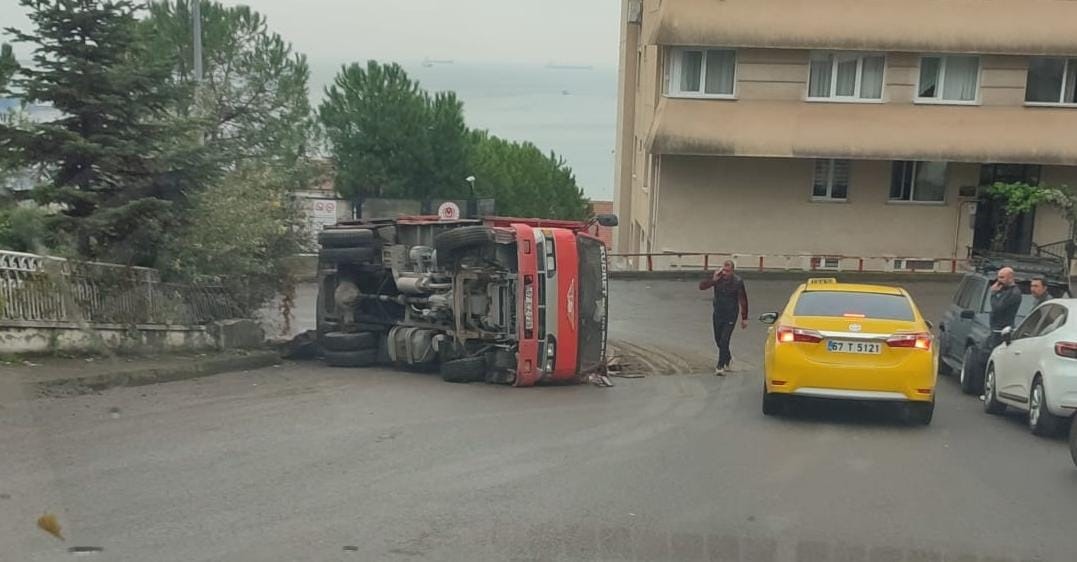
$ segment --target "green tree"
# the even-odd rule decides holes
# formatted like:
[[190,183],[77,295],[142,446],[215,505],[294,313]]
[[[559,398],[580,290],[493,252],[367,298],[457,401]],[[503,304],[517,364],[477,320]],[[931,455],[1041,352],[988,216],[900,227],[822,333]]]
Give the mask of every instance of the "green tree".
[[453,93],[428,94],[396,64],[382,65],[372,61],[364,68],[355,64],[345,67],[327,91],[319,112],[336,163],[338,191],[348,197],[358,196],[404,198],[460,197],[468,194],[465,177],[476,175],[476,195],[496,198],[500,213],[555,218],[586,218],[589,206],[565,161],[553,153],[547,155],[532,144],[505,141],[482,131],[470,131],[465,124],[462,104]]
[[149,3],[149,16],[143,22],[152,52],[157,53],[171,68],[173,80],[181,87],[172,109],[177,115],[199,117],[204,127],[205,142],[223,165],[230,167],[241,161],[255,160],[285,170],[295,170],[297,163],[309,152],[314,122],[308,94],[309,68],[305,56],[293,52],[292,46],[279,35],[270,31],[265,17],[247,6],[225,6],[218,2],[201,0],[204,82],[196,86],[193,71],[193,32],[190,0],[163,0]]
[[14,55],[13,50],[10,44],[4,43],[0,45],[0,97],[6,92],[7,85],[19,67],[18,63]]
[[586,219],[589,213],[589,203],[578,185],[572,172],[563,159],[553,153],[545,154],[533,144],[513,142],[498,138],[484,131],[472,132],[472,166],[477,177],[476,192],[483,197],[492,197],[496,199],[499,214],[567,219]]
[[175,104],[177,92],[170,78],[171,68],[147,50],[137,19],[138,9],[130,0],[20,0],[35,28],[30,32],[7,28],[17,41],[32,45],[34,64],[20,68],[12,84],[25,102],[49,104],[61,114],[56,120],[22,127],[0,127],[0,149],[13,151],[21,164],[46,170],[50,180],[36,190],[35,196],[40,204],[54,204],[62,209],[51,227],[72,237],[80,257],[152,266],[164,232],[176,224],[175,202],[182,199],[185,189],[203,180],[202,151],[193,140],[188,122],[168,118],[167,110]]
[[366,67],[354,64],[343,67],[332,85],[326,88],[326,97],[319,109],[320,118],[331,146],[331,153],[336,162],[338,192],[347,197],[365,196],[370,197],[421,198],[428,195],[433,179],[429,176],[434,164],[429,137],[432,124],[429,99],[398,64],[383,65],[371,60]]
[[1077,253],[1077,192],[1067,186],[1032,185],[1018,182],[1019,183],[997,183],[988,188],[987,195],[1003,202],[1005,213],[1003,221],[999,225],[991,248],[995,250],[1005,247],[1007,241],[1011,235],[1017,218],[1030,212],[1040,206],[1045,205],[1058,210],[1068,222],[1069,230],[1066,251],[1068,263],[1072,263]]
[[320,117],[337,164],[337,190],[347,197],[365,196],[403,198],[457,197],[465,194],[465,179],[468,174],[469,151],[468,132],[463,115],[463,106],[454,93],[446,92],[429,95],[396,64],[382,65],[372,61],[364,68],[355,64],[345,67],[326,91],[326,99],[320,107]]

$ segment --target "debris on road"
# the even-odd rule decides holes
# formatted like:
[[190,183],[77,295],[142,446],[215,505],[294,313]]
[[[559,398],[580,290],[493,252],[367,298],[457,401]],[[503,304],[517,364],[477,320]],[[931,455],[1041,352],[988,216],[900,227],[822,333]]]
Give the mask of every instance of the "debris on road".
[[61,532],[61,527],[56,516],[55,515],[46,513],[37,520],[37,526],[44,531],[52,535],[61,540],[65,540]]
[[282,358],[292,360],[306,360],[315,359],[318,354],[317,334],[316,330],[307,330],[286,341],[276,343],[275,347],[280,351]]

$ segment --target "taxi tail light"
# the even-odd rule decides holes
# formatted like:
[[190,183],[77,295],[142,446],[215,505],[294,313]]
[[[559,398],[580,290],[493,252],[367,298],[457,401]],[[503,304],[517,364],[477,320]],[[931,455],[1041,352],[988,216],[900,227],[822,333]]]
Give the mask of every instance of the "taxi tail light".
[[786,326],[780,326],[776,331],[778,343],[818,343],[823,340],[823,336],[818,331],[797,328]]
[[1077,359],[1077,342],[1057,342],[1055,345],[1055,353],[1059,356],[1072,359]]
[[886,340],[887,346],[898,348],[908,348],[931,351],[933,336],[928,333],[915,333],[913,334],[905,334],[895,335]]

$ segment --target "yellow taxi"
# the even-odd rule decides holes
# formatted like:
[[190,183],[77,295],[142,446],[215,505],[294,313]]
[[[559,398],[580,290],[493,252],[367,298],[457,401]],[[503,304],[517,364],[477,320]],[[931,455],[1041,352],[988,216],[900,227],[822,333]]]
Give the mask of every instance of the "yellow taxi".
[[760,321],[771,325],[765,347],[763,414],[774,415],[782,412],[788,399],[793,396],[829,399],[902,403],[904,417],[911,423],[926,425],[932,420],[938,359],[931,328],[908,293],[901,288],[876,285],[838,283],[835,279],[811,279],[796,289],[783,312],[762,314]]

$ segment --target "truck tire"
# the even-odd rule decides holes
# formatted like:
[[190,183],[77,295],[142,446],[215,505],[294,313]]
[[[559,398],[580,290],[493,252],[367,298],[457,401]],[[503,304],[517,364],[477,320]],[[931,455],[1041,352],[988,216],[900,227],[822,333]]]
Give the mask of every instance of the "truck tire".
[[494,233],[491,228],[484,226],[467,226],[453,229],[438,235],[435,239],[435,248],[439,255],[450,255],[461,249],[484,245],[494,242]]
[[443,379],[447,382],[461,383],[478,382],[485,380],[486,362],[483,357],[473,357],[445,362],[441,364],[440,371]]
[[331,332],[323,335],[320,341],[321,346],[324,350],[333,352],[354,351],[368,349],[376,349],[378,345],[379,335],[372,332],[345,333],[343,332]]
[[343,229],[325,230],[318,233],[318,242],[322,248],[349,248],[373,245],[375,237],[373,230],[362,228],[364,229]]
[[378,357],[378,349],[364,349],[356,351],[327,351],[324,355],[324,359],[327,365],[334,367],[367,367],[376,365]]
[[323,248],[319,254],[319,259],[329,263],[340,264],[350,264],[359,265],[373,263],[375,253],[373,247],[366,246],[364,247],[332,248]]

